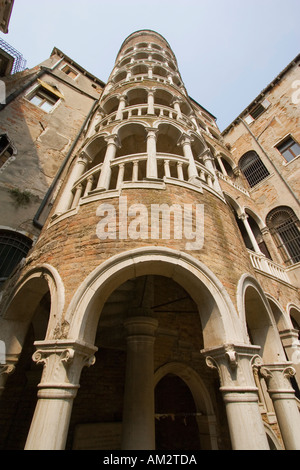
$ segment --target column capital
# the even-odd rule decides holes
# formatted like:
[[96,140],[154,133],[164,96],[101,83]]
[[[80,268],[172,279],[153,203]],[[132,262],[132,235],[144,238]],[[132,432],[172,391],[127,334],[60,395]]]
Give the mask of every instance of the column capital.
[[261,376],[265,379],[268,385],[269,389],[269,393],[290,393],[294,394],[294,390],[291,385],[289,379],[295,376],[296,372],[290,361],[285,363],[263,364],[263,362],[259,368],[259,372]]
[[75,396],[79,387],[78,381],[83,367],[95,364],[95,354],[97,347],[76,341],[51,340],[49,341],[39,341],[34,343],[37,349],[32,357],[33,361],[44,366],[41,382],[38,387],[39,389],[38,398],[67,398]]
[[13,364],[0,364],[0,376],[5,375],[11,375],[15,370],[15,365]]
[[154,336],[158,326],[158,321],[154,318],[146,316],[137,316],[128,318],[124,322],[124,326],[126,330],[128,336]]
[[263,236],[266,235],[270,234],[270,229],[266,226],[265,226],[260,229],[260,230]]
[[194,140],[192,136],[186,133],[182,133],[182,134],[178,140],[178,145],[190,144],[189,145],[194,141],[192,140]]
[[78,163],[82,163],[86,165],[92,161],[91,157],[87,154],[85,150],[84,150],[80,152],[78,156]]
[[145,129],[147,133],[148,136],[156,137],[159,130],[158,128],[146,127]]
[[238,216],[239,219],[242,220],[247,220],[248,218],[248,214],[245,212],[244,212],[239,215]]
[[183,101],[184,100],[180,97],[174,96],[173,97],[171,101],[171,104],[177,103],[181,104]]
[[206,358],[206,363],[209,367],[217,370],[219,374],[221,383],[221,390],[225,391],[241,391],[243,390],[252,392],[257,390],[254,382],[252,370],[253,364],[257,360],[260,364],[260,357],[258,353],[261,347],[249,344],[234,344],[232,343],[209,349],[205,349],[201,351]]
[[121,145],[120,143],[118,134],[112,134],[110,135],[104,136],[104,140],[106,141],[108,145],[114,145],[116,147],[120,147]]

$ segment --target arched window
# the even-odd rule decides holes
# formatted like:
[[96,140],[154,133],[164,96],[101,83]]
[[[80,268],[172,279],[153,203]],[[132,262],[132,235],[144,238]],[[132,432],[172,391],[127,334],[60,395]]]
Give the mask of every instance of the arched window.
[[249,151],[241,157],[239,164],[241,170],[248,182],[251,188],[253,187],[261,181],[265,179],[269,174],[269,172],[262,161],[258,155],[255,151]]
[[0,285],[8,278],[13,271],[17,265],[23,258],[27,256],[28,252],[32,245],[32,240],[25,236],[17,232],[6,230],[0,230]]
[[291,208],[285,206],[281,206],[272,210],[267,216],[267,225],[276,242],[277,246],[281,253],[286,264],[294,264],[300,261],[300,224],[297,217]]

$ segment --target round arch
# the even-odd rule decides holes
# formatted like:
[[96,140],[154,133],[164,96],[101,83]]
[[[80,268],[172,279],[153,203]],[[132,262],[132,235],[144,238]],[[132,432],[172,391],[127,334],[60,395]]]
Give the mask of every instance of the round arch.
[[291,322],[284,311],[284,310],[276,299],[271,294],[265,293],[266,298],[267,298],[271,308],[273,315],[275,321],[279,332],[293,327]]
[[[300,328],[300,325],[300,306],[298,306],[292,303],[289,303],[287,307],[287,311],[289,315],[289,318],[293,326],[296,322],[296,327],[298,324]],[[299,333],[300,331],[300,329],[299,328]],[[294,321],[295,323],[292,322]]]
[[262,219],[256,214],[253,210],[246,206],[244,206],[244,212],[251,216],[256,223],[260,230],[262,230],[266,226]]
[[218,447],[216,436],[216,418],[215,413],[211,399],[211,397],[203,381],[196,371],[188,365],[178,362],[172,362],[163,365],[156,370],[154,376],[154,389],[167,374],[172,374],[180,378],[188,387],[193,397],[197,412],[201,413],[201,415],[207,417],[207,421],[206,425],[210,440],[211,449],[217,449]]
[[204,264],[187,254],[163,247],[143,247],[116,255],[95,269],[86,279],[78,289],[73,298],[66,313],[66,319],[70,324],[69,336],[90,343],[94,342],[97,327],[102,309],[110,294],[118,287],[127,280],[148,274],[169,277],[182,286],[191,296],[198,307],[203,330],[205,347],[211,347],[230,342],[242,342],[240,323],[234,307],[229,296],[221,282],[217,278]]
[[210,396],[206,387],[201,378],[195,370],[185,364],[177,362],[173,362],[165,364],[155,371],[154,378],[154,388],[158,383],[164,376],[168,374],[172,374],[176,375],[182,379],[187,385],[190,389],[192,394],[198,411],[205,411],[207,415],[211,416],[214,415],[214,411]]
[[275,322],[272,311],[266,296],[257,280],[247,273],[240,278],[237,288],[237,304],[238,312],[242,320],[245,341],[252,343],[261,347],[260,353],[265,363],[271,363],[286,360],[284,351]]
[[64,307],[65,299],[64,285],[56,269],[50,265],[45,264],[36,267],[26,273],[24,277],[20,280],[12,290],[6,289],[9,293],[6,299],[3,299],[3,306],[1,311],[2,325],[1,331],[7,336],[6,340],[7,352],[15,354],[20,352],[24,340],[26,335],[28,326],[32,320],[35,312],[41,301],[48,292],[50,296],[51,307],[49,318],[49,322],[47,327],[46,338],[54,338],[55,334],[59,336],[62,332],[62,312]]

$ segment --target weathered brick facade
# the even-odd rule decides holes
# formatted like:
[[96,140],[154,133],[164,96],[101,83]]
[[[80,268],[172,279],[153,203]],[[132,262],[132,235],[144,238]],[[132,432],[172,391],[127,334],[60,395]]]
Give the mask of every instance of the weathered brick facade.
[[[297,326],[300,322],[298,267],[299,245],[297,154],[286,164],[277,147],[288,136],[299,142],[299,104],[295,95],[300,59],[289,65],[256,101],[268,100],[268,107],[250,123],[251,106],[221,134],[212,115],[187,95],[172,49],[161,35],[148,30],[133,33],[123,43],[106,86],[56,49],[49,60],[37,68],[7,80],[7,87],[17,95],[1,111],[0,126],[18,151],[0,174],[3,209],[0,223],[6,233],[13,230],[36,240],[24,261],[17,265],[2,287],[1,322],[6,353],[0,411],[2,449],[155,449],[166,450],[299,448],[299,347]],[[273,228],[268,227],[268,214],[279,206],[289,207],[297,217],[292,220],[295,239],[292,248],[285,237],[280,247]],[[254,150],[269,172],[250,187],[240,157]],[[31,201],[13,211],[12,188],[31,190]],[[31,97],[39,83],[43,98],[56,101],[49,113]],[[290,255],[285,260],[283,249]]]

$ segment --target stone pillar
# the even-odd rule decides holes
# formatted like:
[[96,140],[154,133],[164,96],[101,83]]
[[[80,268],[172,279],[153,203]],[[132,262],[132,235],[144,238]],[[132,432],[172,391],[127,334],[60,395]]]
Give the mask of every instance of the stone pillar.
[[224,345],[218,348],[208,349],[202,351],[206,358],[207,365],[218,370],[221,385],[220,390],[223,396],[225,404],[232,446],[233,450],[267,450],[269,447],[264,427],[259,408],[258,394],[258,390],[255,384],[252,366],[253,361],[257,354],[259,347],[250,345]]
[[118,136],[114,134],[104,138],[107,142],[107,147],[105,157],[102,166],[100,175],[97,186],[97,190],[107,190],[109,189],[111,174],[111,162],[115,157],[117,149],[119,145],[118,140]]
[[280,255],[278,254],[278,250],[276,244],[275,244],[272,236],[268,227],[264,227],[261,229],[261,233],[264,241],[274,262],[279,264],[282,265],[282,259]]
[[123,116],[123,110],[125,109],[126,105],[126,96],[121,96],[119,102],[119,104],[116,116],[116,120],[122,120]]
[[181,144],[183,148],[183,152],[185,157],[187,158],[189,162],[188,171],[189,181],[194,184],[198,185],[202,185],[198,182],[200,181],[197,170],[196,165],[192,151],[191,144],[191,138],[188,134],[184,134],[179,145]]
[[143,317],[132,317],[125,321],[125,327],[127,334],[127,356],[125,386],[123,418],[122,433],[122,450],[155,450],[155,419],[154,415],[155,411],[154,396],[154,361],[153,354],[155,334],[158,324],[157,320],[145,316]]
[[296,373],[295,379],[297,382],[300,391],[300,342],[298,337],[299,333],[297,329],[288,329],[279,332],[281,341],[288,359],[292,363],[292,367],[295,369]]
[[83,366],[89,366],[95,362],[94,354],[98,348],[79,342],[67,342],[62,340],[60,341],[43,341],[35,343],[37,350],[33,356],[33,360],[38,363],[43,363],[44,367],[41,381],[38,387],[38,400],[27,439],[25,450],[64,450],[66,442],[73,402],[79,387],[79,379]]
[[177,113],[177,118],[180,119],[182,118],[182,114],[180,104],[180,100],[178,98],[174,98],[173,101],[174,108]]
[[55,213],[58,215],[66,211],[71,207],[74,197],[73,192],[72,194],[72,189],[76,181],[83,175],[86,170],[87,164],[91,161],[87,154],[81,153],[78,158],[71,171],[69,176],[67,178],[67,182],[65,187],[59,200]]
[[158,129],[156,128],[147,128],[146,131],[148,132],[147,137],[147,168],[146,172],[147,178],[153,179],[157,179],[157,171],[156,150],[156,141]]
[[149,92],[148,90],[148,107],[147,114],[149,115],[153,115],[155,114],[154,105],[154,91],[150,90]]
[[203,162],[205,166],[209,171],[209,172],[213,174],[214,181],[213,182],[213,186],[216,191],[220,193],[222,193],[221,187],[220,187],[213,162],[213,158],[210,154],[210,152],[211,151],[207,150],[205,155],[203,157],[202,155]]
[[291,363],[284,363],[282,364],[276,363],[274,364],[263,364],[259,370],[261,376],[265,379],[270,397],[272,399],[278,423],[286,450],[300,450],[300,415],[295,396],[294,390],[290,382],[289,378],[295,375],[295,369],[291,367]]
[[224,165],[221,157],[220,154],[216,154],[218,155],[216,156],[220,167],[221,171],[224,176],[228,176],[227,172]]
[[248,215],[245,213],[244,213],[237,217],[242,220],[248,235],[251,241],[254,251],[259,254],[262,254],[259,247],[254,235],[247,219],[248,219]]

